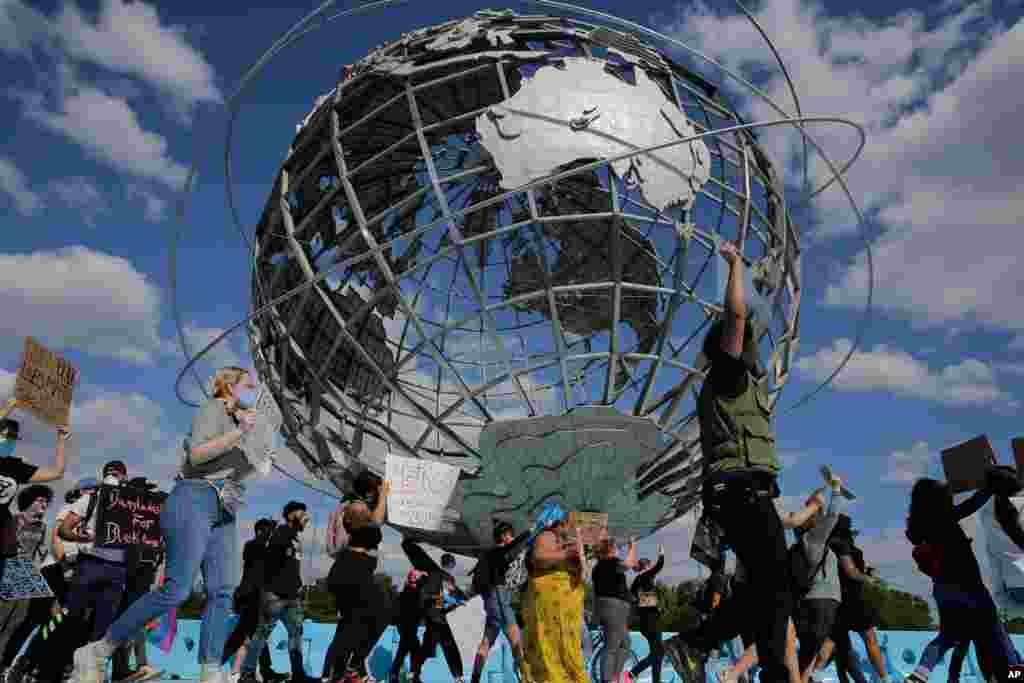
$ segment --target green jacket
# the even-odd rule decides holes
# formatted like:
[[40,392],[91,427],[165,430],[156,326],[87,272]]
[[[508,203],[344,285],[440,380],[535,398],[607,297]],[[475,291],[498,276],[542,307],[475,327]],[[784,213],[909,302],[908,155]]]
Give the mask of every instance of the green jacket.
[[765,387],[758,383],[754,375],[748,372],[747,389],[735,399],[717,395],[710,381],[705,380],[697,402],[705,474],[744,470],[756,470],[776,474],[781,471],[781,464],[776,451],[774,431],[771,422],[771,405]]

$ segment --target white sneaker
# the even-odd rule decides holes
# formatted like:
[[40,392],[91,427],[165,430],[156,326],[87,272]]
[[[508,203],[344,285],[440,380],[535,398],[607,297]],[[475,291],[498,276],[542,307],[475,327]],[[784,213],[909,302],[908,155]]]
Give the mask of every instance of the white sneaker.
[[107,662],[117,648],[105,638],[88,644],[76,650],[74,654],[74,669],[73,680],[77,683],[105,683]]

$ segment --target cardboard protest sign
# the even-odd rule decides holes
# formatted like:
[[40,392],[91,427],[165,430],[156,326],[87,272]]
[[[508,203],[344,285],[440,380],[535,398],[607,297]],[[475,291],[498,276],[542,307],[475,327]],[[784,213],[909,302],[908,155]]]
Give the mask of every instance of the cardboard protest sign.
[[996,463],[995,453],[987,436],[982,435],[943,450],[941,454],[946,478],[950,485],[951,491],[955,494],[978,489],[985,483],[986,468]]
[[387,505],[388,521],[397,525],[435,531],[441,530],[445,511],[459,477],[459,468],[442,463],[388,454],[386,462],[386,478],[393,486]]
[[607,537],[608,513],[582,512],[570,512],[566,525],[568,534],[571,539],[575,540],[575,530],[578,529],[584,545],[592,547]]
[[0,583],[0,602],[25,599],[54,597],[48,583],[29,558],[11,558],[6,560],[3,579]]
[[261,384],[258,391],[258,396],[255,404],[251,409],[257,413],[256,423],[253,429],[245,435],[240,445],[251,464],[256,465],[275,458],[277,436],[283,423],[283,416],[271,392],[266,386]]
[[78,370],[67,361],[43,347],[35,339],[28,337],[25,342],[24,352],[21,366],[18,371],[15,384],[15,397],[28,409],[52,425],[67,427],[70,421],[70,408],[73,390],[78,378]]
[[118,487],[102,485],[99,492],[99,500],[95,513],[97,517],[95,546],[99,547],[112,548],[124,548],[135,546],[159,548],[162,541],[162,532],[160,526],[160,515],[167,495],[162,492],[123,486]]

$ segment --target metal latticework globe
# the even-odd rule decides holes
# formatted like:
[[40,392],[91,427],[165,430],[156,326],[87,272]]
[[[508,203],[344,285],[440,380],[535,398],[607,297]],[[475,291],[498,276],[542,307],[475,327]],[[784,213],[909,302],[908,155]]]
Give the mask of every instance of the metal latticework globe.
[[715,84],[629,34],[564,18],[492,11],[407,34],[343,70],[341,81],[300,125],[257,228],[252,284],[255,309],[277,302],[250,326],[252,350],[261,376],[272,388],[285,416],[289,445],[312,471],[347,490],[353,473],[364,466],[383,474],[385,452],[457,464],[463,471],[444,530],[434,533],[403,529],[413,537],[460,551],[489,540],[492,515],[510,518],[521,528],[544,501],[558,496],[566,508],[608,511],[613,534],[646,536],[696,504],[701,460],[694,396],[703,376],[697,357],[704,331],[722,306],[715,251],[719,238],[737,241],[771,314],[759,331],[771,396],[778,397],[795,351],[799,305],[799,235],[785,212],[781,181],[750,130],[718,131],[742,123]]

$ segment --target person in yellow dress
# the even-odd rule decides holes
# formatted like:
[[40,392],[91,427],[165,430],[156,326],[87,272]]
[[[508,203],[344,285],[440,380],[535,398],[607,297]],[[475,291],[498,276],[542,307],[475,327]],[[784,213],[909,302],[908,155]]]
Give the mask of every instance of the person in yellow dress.
[[524,622],[524,644],[523,683],[589,683],[582,651],[582,633],[583,629],[585,560],[580,533],[576,533],[576,543],[570,541],[565,527],[566,513],[555,503],[548,503],[541,512],[536,523],[537,530],[527,554],[528,583],[523,604]]

